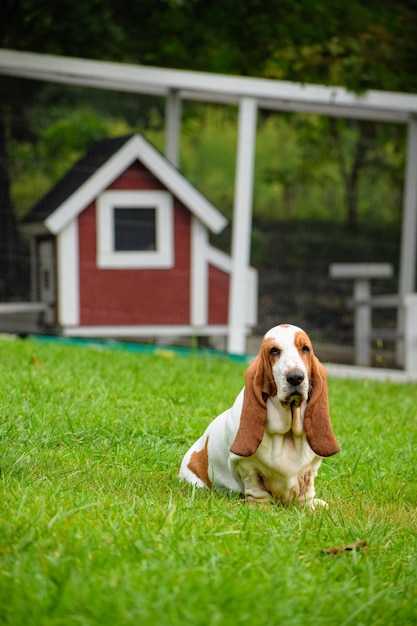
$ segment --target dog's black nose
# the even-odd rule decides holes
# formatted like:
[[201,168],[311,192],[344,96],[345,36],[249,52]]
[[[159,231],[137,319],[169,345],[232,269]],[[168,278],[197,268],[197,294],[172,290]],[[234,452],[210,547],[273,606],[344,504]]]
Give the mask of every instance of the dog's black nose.
[[298,386],[304,380],[305,376],[305,375],[302,370],[298,369],[292,369],[287,373],[286,378],[288,383],[293,386]]

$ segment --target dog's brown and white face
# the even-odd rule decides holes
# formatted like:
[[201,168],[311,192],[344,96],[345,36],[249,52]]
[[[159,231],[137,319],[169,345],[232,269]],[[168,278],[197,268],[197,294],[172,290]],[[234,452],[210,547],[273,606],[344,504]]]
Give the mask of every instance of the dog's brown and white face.
[[[296,435],[304,431],[311,447],[319,456],[329,456],[338,451],[339,447],[331,429],[327,393],[327,375],[325,369],[314,354],[310,338],[303,330],[296,326],[282,323],[268,331],[262,341],[258,355],[247,371],[246,376],[245,392],[240,426],[231,450],[241,456],[249,456],[254,454],[262,439],[264,432],[267,409],[266,403],[269,397],[274,402],[278,399],[282,406],[292,412],[292,428]],[[305,416],[300,415],[303,406]]]
[[261,348],[264,352],[266,361],[269,361],[272,375],[276,386],[278,399],[284,408],[298,407],[308,400],[312,370],[313,347],[307,334],[296,326],[281,325],[273,328],[265,335]]

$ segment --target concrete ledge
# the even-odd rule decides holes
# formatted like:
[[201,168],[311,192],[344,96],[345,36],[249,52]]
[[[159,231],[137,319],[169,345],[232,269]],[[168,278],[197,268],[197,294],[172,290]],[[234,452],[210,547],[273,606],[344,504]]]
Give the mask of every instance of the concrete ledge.
[[329,376],[330,377],[363,380],[365,379],[380,382],[388,381],[398,383],[412,383],[417,382],[417,372],[413,373],[406,372],[402,370],[398,370],[379,368],[363,367],[351,365],[343,365],[329,364],[325,363],[325,366]]

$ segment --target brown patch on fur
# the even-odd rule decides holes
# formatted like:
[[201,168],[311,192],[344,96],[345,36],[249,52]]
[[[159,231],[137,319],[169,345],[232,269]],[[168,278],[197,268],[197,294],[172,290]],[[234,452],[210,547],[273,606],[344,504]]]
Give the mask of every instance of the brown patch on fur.
[[239,456],[246,457],[252,456],[258,448],[263,438],[266,419],[266,402],[268,397],[277,395],[277,390],[272,371],[271,359],[269,351],[275,344],[274,340],[267,339],[262,342],[258,355],[246,371],[244,396],[239,428],[231,448],[231,452]]
[[304,346],[302,345],[306,345],[311,349],[312,347],[311,340],[305,332],[300,330],[295,333],[295,344],[298,349],[302,349],[300,348]]
[[[270,395],[274,395],[276,392],[275,382],[272,371],[272,367],[279,358],[281,354],[275,355],[270,354],[271,348],[276,348],[281,352],[279,344],[272,338],[265,338],[262,342],[257,358],[260,357],[265,370],[262,382],[263,387],[265,387],[264,391]],[[270,386],[273,385],[273,388]]]
[[208,470],[208,436],[206,442],[204,448],[199,451],[194,451],[191,456],[190,460],[188,464],[188,468],[210,488],[212,487],[212,483],[209,477]]
[[[299,352],[300,356],[304,363],[306,367],[308,372],[309,378],[311,378],[312,360],[313,354],[313,350],[310,338],[308,336],[304,331],[298,331],[295,335],[295,345]],[[310,351],[305,353],[302,350],[306,346]]]

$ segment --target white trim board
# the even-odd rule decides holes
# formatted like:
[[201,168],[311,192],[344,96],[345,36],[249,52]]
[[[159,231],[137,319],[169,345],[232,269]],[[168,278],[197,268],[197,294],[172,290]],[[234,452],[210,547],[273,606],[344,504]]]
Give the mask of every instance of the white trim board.
[[373,90],[357,94],[342,87],[299,83],[269,79],[238,76],[128,64],[26,52],[4,49],[0,49],[0,73],[32,79],[62,83],[84,85],[98,88],[166,96],[169,90],[178,90],[181,97],[222,103],[237,102],[242,97],[255,97],[267,108],[278,108],[340,116],[345,116],[347,110],[351,112],[351,117],[374,119],[406,123],[410,114],[417,114],[417,96],[413,94]]
[[64,327],[62,331],[64,336],[102,338],[123,337],[151,337],[184,336],[225,336],[228,332],[228,325],[207,325],[199,327],[190,325],[169,325],[137,326],[131,325],[129,326],[70,326]]
[[76,219],[64,228],[57,238],[57,261],[58,283],[58,321],[60,325],[79,325],[79,257],[78,234],[78,221]]

